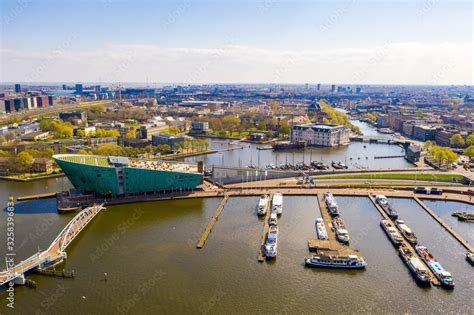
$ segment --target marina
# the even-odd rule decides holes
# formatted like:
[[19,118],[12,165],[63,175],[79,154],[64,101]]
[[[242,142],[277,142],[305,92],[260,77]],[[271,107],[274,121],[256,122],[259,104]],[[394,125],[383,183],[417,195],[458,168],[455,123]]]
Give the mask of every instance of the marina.
[[[260,273],[257,270],[253,271],[251,263],[245,261],[253,256],[255,245],[246,247],[245,243],[255,244],[255,240],[261,232],[261,225],[256,224],[254,209],[260,195],[249,190],[241,193],[236,191],[230,191],[229,193],[239,200],[234,201],[231,197],[227,203],[226,210],[221,213],[219,217],[219,224],[214,225],[212,236],[212,242],[205,244],[209,249],[205,252],[205,256],[211,255],[202,261],[196,257],[192,258],[187,254],[185,256],[193,260],[193,264],[201,265],[205,262],[206,268],[211,268],[219,270],[223,268],[236,268],[237,264],[242,264],[251,273],[251,277],[255,277],[264,284],[267,281],[257,275]],[[283,272],[280,268],[285,269],[285,278],[290,275],[299,281],[294,283],[296,291],[301,284],[301,281],[305,282],[306,280],[298,275],[301,273],[301,265],[297,263],[305,256],[307,256],[307,247],[301,246],[301,238],[310,237],[315,234],[315,228],[314,223],[315,217],[312,211],[308,212],[307,209],[312,208],[317,200],[314,194],[316,190],[302,190],[280,189],[280,193],[288,194],[284,191],[289,191],[289,197],[285,197],[285,213],[279,221],[281,232],[285,233],[285,237],[279,240],[280,246],[284,252],[276,264],[268,265],[274,269],[274,277],[279,277],[278,273]],[[163,215],[168,219],[160,224],[159,221],[154,220],[155,224],[159,223],[157,228],[166,230],[166,226],[171,227],[176,227],[176,233],[182,233],[182,237],[174,233],[166,237],[162,234],[162,240],[166,240],[167,244],[173,244],[179,248],[184,248],[178,243],[186,244],[186,239],[193,235],[189,233],[193,230],[198,231],[205,227],[209,218],[211,218],[222,201],[221,198],[203,199],[179,199],[172,201],[149,202],[149,203],[109,206],[113,211],[106,211],[107,217],[114,222],[114,217],[120,215],[126,219],[130,214],[129,208],[133,209],[139,206],[146,211],[143,216],[148,218],[147,220]],[[358,277],[357,282],[364,286],[373,286],[379,275],[383,275],[383,278],[396,276],[398,272],[403,272],[403,268],[399,269],[396,264],[391,266],[398,261],[393,259],[394,255],[388,255],[390,247],[384,246],[380,247],[377,242],[371,239],[369,247],[365,242],[361,242],[361,237],[357,235],[359,230],[365,225],[369,224],[374,227],[367,236],[373,235],[379,231],[383,234],[383,231],[377,226],[380,222],[380,218],[367,221],[368,217],[364,215],[363,225],[354,225],[355,220],[359,220],[355,214],[360,213],[371,213],[367,204],[361,203],[367,196],[367,192],[355,190],[334,189],[335,196],[351,196],[349,197],[337,197],[339,209],[348,209],[343,212],[345,220],[349,229],[355,233],[355,237],[352,241],[356,247],[362,246],[364,255],[364,259],[368,262],[368,266],[363,274],[370,275],[370,279],[364,280],[366,276]],[[220,245],[225,240],[224,244],[230,241],[238,241],[241,246],[233,246],[233,250],[243,258],[233,262],[220,260],[219,263],[224,263],[224,266],[218,266],[216,260],[214,263],[212,252],[218,249],[218,252],[225,253],[226,249]],[[80,255],[82,250],[78,250],[78,246],[73,246],[69,256],[68,268],[76,270],[80,275],[84,275],[83,268],[78,267],[77,262],[81,261]],[[101,260],[96,262],[109,273],[109,282],[118,275],[112,276],[114,268],[110,268],[111,264],[110,259],[116,259],[116,250],[102,257]],[[331,273],[323,274],[307,274],[308,281],[310,278],[327,279],[322,281],[328,281],[335,282],[331,287],[341,289],[338,278],[341,277],[347,280],[345,276],[341,275],[339,276]],[[81,239],[79,243],[87,245],[87,244],[93,242],[94,232],[98,229],[105,229],[102,220],[98,220]],[[39,276],[32,276],[42,290],[54,285],[58,280],[43,278]],[[167,259],[154,257],[154,261],[162,266],[167,265],[169,269],[168,263],[173,260],[173,256]],[[189,209],[201,207],[201,203],[206,206],[206,215],[198,215],[198,213]],[[184,217],[186,222],[193,217],[200,220],[201,224],[177,223]],[[460,256],[454,255],[458,257],[457,261],[461,263],[461,267],[465,266],[470,268],[469,264],[465,262],[465,256],[463,251]],[[370,253],[373,246],[380,252],[385,253],[385,257],[381,258]],[[455,282],[460,292],[455,295],[462,294],[462,289],[465,285],[462,278]],[[416,290],[417,286],[413,286],[413,290],[409,285],[403,289],[416,297]],[[240,215],[242,207],[247,207],[253,211],[249,213],[248,217]],[[379,192],[387,196],[397,195],[397,191],[388,191],[380,190]],[[319,214],[316,217],[324,215],[329,218],[329,227],[331,220],[326,208]],[[31,295],[22,288],[19,288],[18,296]],[[164,310],[173,305],[163,300],[164,305],[160,309]],[[461,271],[448,266],[449,270],[453,270],[458,278]],[[82,280],[76,277],[74,281],[75,285],[81,286]],[[335,241],[334,232],[328,230],[328,233],[332,233],[332,243],[343,245]],[[436,257],[445,261],[446,259],[443,254],[435,253]],[[164,253],[168,251],[165,246],[159,245],[160,252]],[[94,243],[89,244],[89,251],[93,252],[95,247]],[[132,234],[126,233],[131,242],[135,239]],[[113,233],[115,224],[109,229],[105,228],[109,233]],[[194,276],[202,286],[204,279]],[[347,292],[347,298],[350,300],[356,297]],[[384,292],[384,285],[377,285],[378,289]],[[184,208],[178,205],[185,205],[190,204],[192,208]],[[160,209],[165,209],[169,208],[171,210],[165,210],[155,211],[158,204]],[[283,292],[277,291],[277,296],[283,297]],[[347,198],[351,198],[350,207],[348,208]],[[164,284],[170,284],[166,278],[163,278]],[[300,302],[312,303],[303,298]],[[229,301],[226,297],[223,302],[228,305]],[[135,252],[143,254],[142,250],[133,250]],[[156,242],[151,243],[147,246],[156,246]],[[126,292],[122,292],[118,291],[119,297]],[[103,278],[100,274],[96,274],[96,277]],[[126,240],[121,239],[120,243],[127,242]],[[137,273],[138,279],[144,279]],[[410,299],[409,295],[404,295],[406,299]],[[432,293],[434,299],[438,294]],[[177,213],[169,218],[172,212]],[[144,223],[136,223],[143,227]],[[207,273],[205,278],[209,279],[209,274]],[[331,309],[329,304],[324,307]],[[62,308],[62,302],[57,306]],[[236,230],[229,235],[228,231],[232,231]],[[320,190],[321,196],[325,192]],[[247,193],[251,197],[244,197]],[[459,199],[459,197],[452,197],[452,199]],[[374,296],[376,300],[381,300],[376,296]],[[398,274],[397,279],[403,275]],[[152,231],[157,231],[155,226]],[[195,247],[195,243],[189,244]],[[226,288],[224,292],[230,292]],[[94,299],[88,295],[88,299]],[[402,280],[401,285],[406,282]],[[89,233],[93,233],[90,237],[89,238]],[[245,228],[241,227],[245,223]],[[430,303],[436,303],[434,300]],[[394,207],[399,208],[396,204]],[[380,216],[374,208],[378,216]],[[170,218],[174,218],[169,222]],[[308,224],[311,220],[312,224]],[[148,230],[146,228],[143,233]],[[383,241],[384,237],[380,239]],[[360,196],[364,198],[356,197]]]

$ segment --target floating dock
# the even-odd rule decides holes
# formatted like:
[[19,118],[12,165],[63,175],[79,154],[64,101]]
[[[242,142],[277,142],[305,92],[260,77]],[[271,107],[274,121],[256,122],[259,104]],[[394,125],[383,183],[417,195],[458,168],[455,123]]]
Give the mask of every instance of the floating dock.
[[229,196],[230,195],[225,195],[216,211],[210,221],[203,233],[201,237],[196,246],[199,250],[200,249],[204,246],[206,241],[210,234],[214,225],[217,221],[219,216],[224,208],[224,207],[228,200]]
[[[383,217],[385,219],[391,222],[393,222],[388,216],[385,212],[376,201],[372,194],[368,194],[369,198],[373,203],[376,208],[380,213]],[[426,264],[423,260],[419,259],[426,267],[426,268],[430,275],[432,284],[436,286],[440,286],[440,282],[439,281],[428,266],[426,266]],[[408,241],[407,242],[405,238],[402,234],[403,240],[403,244],[410,250],[414,257],[419,257],[414,248]]]
[[328,236],[328,240],[310,239],[308,242],[308,249],[311,251],[324,251],[327,255],[331,252],[337,255],[355,255],[359,257],[361,256],[359,251],[350,247],[349,245],[340,243],[337,239],[335,231],[332,225],[332,218],[328,211],[324,198],[322,193],[318,193],[317,198],[320,210],[327,232]]
[[31,195],[17,197],[17,201],[22,201],[38,199],[42,199],[54,197],[56,196],[56,192],[49,192],[51,193],[47,193]]
[[449,226],[425,204],[422,200],[415,196],[414,198],[417,203],[429,214],[447,231],[463,246],[470,252],[474,252],[474,247],[472,246],[462,237]]
[[265,257],[264,250],[266,240],[269,229],[269,221],[271,210],[271,204],[273,196],[273,194],[270,194],[269,198],[269,202],[267,204],[267,209],[265,218],[264,222],[264,226],[261,241],[261,245],[258,254],[258,262],[263,262],[265,261]]

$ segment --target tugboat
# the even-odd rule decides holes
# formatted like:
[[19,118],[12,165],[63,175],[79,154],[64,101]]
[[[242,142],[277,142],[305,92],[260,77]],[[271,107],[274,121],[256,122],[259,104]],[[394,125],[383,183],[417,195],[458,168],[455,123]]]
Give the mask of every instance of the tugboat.
[[345,244],[349,243],[349,239],[350,240],[348,232],[343,221],[341,217],[335,217],[333,220],[333,226],[335,230],[337,238],[338,241]]
[[276,193],[273,195],[272,202],[272,212],[274,212],[278,215],[281,215],[282,213],[283,198],[282,194],[278,193]]
[[266,214],[268,202],[268,196],[266,195],[261,195],[261,196],[258,203],[257,208],[257,215],[259,216],[263,216]]
[[327,192],[325,193],[324,194],[324,199],[326,204],[328,208],[328,210],[331,216],[338,216],[339,214],[338,206],[334,197],[331,193]]
[[327,240],[328,238],[327,230],[326,230],[323,219],[321,218],[317,218],[315,223],[318,239],[323,240]]
[[471,223],[474,223],[474,214],[462,211],[456,211],[452,213],[452,216],[454,216],[458,218],[458,220]]
[[474,253],[472,252],[467,252],[466,255],[466,259],[473,267],[474,265]]
[[412,246],[417,245],[418,241],[417,238],[410,228],[407,226],[403,220],[398,219],[398,220],[395,221],[395,223],[397,227],[400,231],[401,233],[407,240]]
[[391,206],[388,202],[388,199],[383,195],[377,195],[376,197],[376,201],[388,215],[390,219],[394,220],[398,218],[398,214]]
[[392,243],[396,246],[400,246],[403,241],[403,238],[389,220],[382,219],[380,223],[380,225],[387,235]]
[[367,265],[364,259],[355,255],[339,256],[335,256],[320,254],[313,254],[311,258],[304,257],[305,265],[309,267],[324,267],[328,268],[351,269],[364,269]]
[[431,283],[431,278],[428,271],[419,258],[415,257],[406,245],[401,245],[399,249],[399,255],[408,267],[410,271],[414,277],[417,282],[421,285],[429,286]]
[[441,285],[447,288],[454,288],[455,284],[450,272],[445,271],[441,265],[433,256],[428,250],[425,246],[419,245],[415,247],[416,251],[421,258],[431,270],[438,279],[440,281]]
[[265,245],[265,255],[267,259],[272,259],[276,257],[277,253],[277,247],[278,229],[277,225],[271,225],[268,232],[267,239]]

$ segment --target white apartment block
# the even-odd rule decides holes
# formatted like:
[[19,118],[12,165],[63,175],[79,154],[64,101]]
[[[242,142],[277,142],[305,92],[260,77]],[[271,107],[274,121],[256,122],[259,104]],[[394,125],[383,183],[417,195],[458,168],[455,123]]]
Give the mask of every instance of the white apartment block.
[[350,143],[350,130],[341,125],[327,125],[321,124],[312,123],[308,124],[298,125],[292,127],[290,140],[293,142],[300,141],[304,141],[309,146],[325,146],[329,147],[343,145]]

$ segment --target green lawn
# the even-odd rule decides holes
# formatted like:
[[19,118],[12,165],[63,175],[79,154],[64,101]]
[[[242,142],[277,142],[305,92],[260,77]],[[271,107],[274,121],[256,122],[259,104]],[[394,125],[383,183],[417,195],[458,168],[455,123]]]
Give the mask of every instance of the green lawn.
[[464,178],[464,176],[456,174],[451,174],[433,173],[429,174],[423,173],[372,173],[368,174],[355,174],[333,175],[324,175],[315,177],[318,179],[392,179],[405,180],[409,179],[418,180],[446,181],[450,181],[454,178],[458,181],[462,181]]

